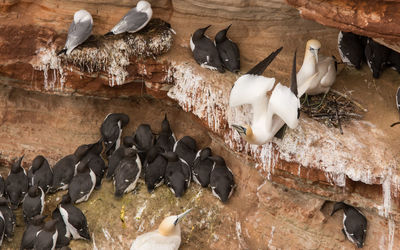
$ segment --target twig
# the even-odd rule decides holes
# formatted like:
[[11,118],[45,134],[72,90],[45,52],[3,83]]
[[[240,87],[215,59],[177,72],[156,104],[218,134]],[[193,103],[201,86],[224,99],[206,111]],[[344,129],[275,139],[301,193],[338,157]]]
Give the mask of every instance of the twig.
[[355,105],[361,109],[362,111],[367,112],[369,111],[361,105],[361,104],[356,101],[352,99],[348,96],[347,95],[335,90],[331,89],[330,91],[333,93],[343,97],[350,101]]
[[339,130],[340,128],[340,132],[343,136],[343,131],[342,129],[341,122],[338,111],[337,107],[337,103],[335,101],[336,116],[338,122]]

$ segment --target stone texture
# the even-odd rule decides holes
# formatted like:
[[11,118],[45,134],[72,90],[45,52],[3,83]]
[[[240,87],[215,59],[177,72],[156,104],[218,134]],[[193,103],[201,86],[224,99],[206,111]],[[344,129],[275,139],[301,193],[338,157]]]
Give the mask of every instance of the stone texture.
[[381,43],[400,52],[400,3],[397,1],[373,0],[367,1],[359,0],[355,1],[351,0],[335,0],[331,1],[313,0],[285,0],[291,5],[298,9],[302,17],[315,21],[324,25],[336,28],[347,32],[351,32],[369,37],[375,38]]

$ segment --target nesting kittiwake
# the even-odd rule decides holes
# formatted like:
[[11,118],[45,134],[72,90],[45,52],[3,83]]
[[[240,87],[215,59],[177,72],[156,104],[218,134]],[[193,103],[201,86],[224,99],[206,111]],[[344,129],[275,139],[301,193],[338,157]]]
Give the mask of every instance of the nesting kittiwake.
[[136,7],[131,9],[118,23],[118,24],[113,27],[110,32],[104,35],[106,36],[111,35],[115,35],[126,32],[134,33],[144,28],[150,20],[152,16],[152,9],[150,4],[146,1],[139,1],[136,6]]
[[87,40],[91,34],[92,31],[93,21],[91,14],[85,10],[80,10],[75,12],[73,22],[72,22],[68,31],[68,35],[67,40],[63,49],[56,54],[59,55],[65,53],[68,55],[78,46]]

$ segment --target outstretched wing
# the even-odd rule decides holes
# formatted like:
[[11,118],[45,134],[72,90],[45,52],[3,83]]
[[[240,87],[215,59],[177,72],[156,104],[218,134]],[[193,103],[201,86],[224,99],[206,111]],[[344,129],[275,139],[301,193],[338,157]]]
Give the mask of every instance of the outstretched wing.
[[[289,127],[293,129],[297,127],[298,121],[298,110],[300,106],[299,100],[289,88],[278,83],[272,93],[269,103],[269,109],[272,109],[274,114],[283,120]],[[281,128],[283,124],[278,127],[277,131]],[[275,127],[273,123],[273,130]]]

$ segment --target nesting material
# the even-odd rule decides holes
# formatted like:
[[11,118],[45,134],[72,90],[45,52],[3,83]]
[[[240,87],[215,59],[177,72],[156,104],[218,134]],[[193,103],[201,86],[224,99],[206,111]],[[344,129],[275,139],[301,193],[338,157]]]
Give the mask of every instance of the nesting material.
[[[308,96],[308,102],[306,101],[304,95],[301,99],[301,111],[306,114],[311,118],[320,122],[324,124],[328,127],[332,127],[339,128],[341,133],[343,134],[342,125],[345,124],[354,119],[360,119],[364,116],[362,114],[364,110],[359,104],[352,100],[344,94],[340,94],[339,92],[335,92],[329,91],[326,96],[324,100],[323,99],[324,94],[316,95],[312,96]],[[322,99],[323,103],[320,105]]]
[[128,75],[126,68],[130,63],[132,56],[141,59],[150,57],[154,58],[169,51],[173,43],[173,31],[170,24],[160,19],[152,19],[145,28],[138,32],[134,33],[125,33],[107,37],[100,35],[92,36],[84,43],[73,50],[69,56],[66,55],[60,56],[63,65],[72,65],[79,68],[80,71],[90,73],[102,71],[108,73],[111,86],[118,85],[122,85]]

